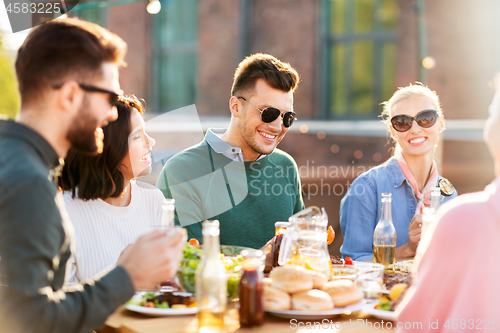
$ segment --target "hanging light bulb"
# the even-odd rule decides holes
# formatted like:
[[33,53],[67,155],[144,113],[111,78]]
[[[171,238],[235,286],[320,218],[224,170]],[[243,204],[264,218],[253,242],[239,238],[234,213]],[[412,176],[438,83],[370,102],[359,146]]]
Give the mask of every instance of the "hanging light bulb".
[[156,14],[160,12],[161,8],[161,4],[159,0],[150,0],[149,4],[147,6],[147,12],[150,14]]

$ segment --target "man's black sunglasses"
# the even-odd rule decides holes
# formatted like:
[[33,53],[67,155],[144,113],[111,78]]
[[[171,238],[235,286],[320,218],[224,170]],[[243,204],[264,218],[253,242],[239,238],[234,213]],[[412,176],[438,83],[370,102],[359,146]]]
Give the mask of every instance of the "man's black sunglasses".
[[257,110],[261,112],[261,120],[265,123],[270,123],[274,121],[281,115],[284,127],[288,128],[293,124],[296,119],[296,113],[292,111],[287,111],[282,114],[280,109],[273,107],[267,107],[261,110],[252,104],[247,100],[243,97],[237,95],[237,98],[244,100]]
[[423,128],[428,128],[434,125],[436,121],[438,116],[436,110],[425,110],[418,112],[416,116],[414,117],[402,114],[403,115],[396,115],[391,118],[391,123],[394,129],[399,132],[406,132],[412,127],[413,121],[416,121],[419,126]]
[[[111,106],[115,106],[121,94],[111,91],[93,86],[80,83],[78,83],[79,87],[85,91],[90,92],[95,92],[108,94],[109,98],[109,102]],[[61,88],[64,83],[60,83],[62,84],[57,84],[53,85],[53,89],[57,89]]]

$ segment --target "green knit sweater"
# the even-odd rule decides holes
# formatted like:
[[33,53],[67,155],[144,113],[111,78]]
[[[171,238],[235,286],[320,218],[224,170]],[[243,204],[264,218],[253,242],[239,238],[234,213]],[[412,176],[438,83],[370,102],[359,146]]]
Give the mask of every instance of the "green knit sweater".
[[172,157],[165,165],[159,177],[156,185],[162,191],[166,198],[174,198],[176,202],[176,223],[186,227],[190,238],[194,237],[201,241],[201,221],[208,219],[216,219],[220,221],[220,242],[224,245],[236,245],[257,248],[261,247],[274,236],[274,222],[279,221],[287,221],[290,216],[304,208],[299,177],[296,164],[292,157],[279,149],[257,161],[245,162],[237,162],[215,152],[205,140],[200,143],[187,149]]

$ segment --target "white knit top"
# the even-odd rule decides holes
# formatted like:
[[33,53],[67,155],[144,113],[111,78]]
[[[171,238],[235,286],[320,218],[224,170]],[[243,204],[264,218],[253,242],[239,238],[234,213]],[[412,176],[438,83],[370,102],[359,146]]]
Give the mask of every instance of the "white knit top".
[[146,183],[131,181],[131,203],[125,207],[119,207],[113,206],[100,199],[87,201],[71,197],[71,192],[64,192],[64,198],[67,210],[75,230],[75,252],[68,261],[65,280],[66,285],[75,284],[84,279],[95,277],[100,272],[107,271],[115,265],[119,256],[126,246],[135,242],[138,237],[159,228],[161,220],[162,201],[164,197],[160,190]]

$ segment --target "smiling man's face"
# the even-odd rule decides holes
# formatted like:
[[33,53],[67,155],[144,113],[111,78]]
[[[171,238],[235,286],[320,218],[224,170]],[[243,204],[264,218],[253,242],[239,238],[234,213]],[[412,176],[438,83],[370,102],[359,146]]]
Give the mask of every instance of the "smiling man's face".
[[271,154],[289,129],[284,127],[282,121],[282,116],[270,123],[264,123],[261,119],[261,112],[255,108],[262,110],[267,107],[274,107],[279,109],[283,112],[292,110],[293,106],[293,92],[285,92],[273,88],[263,79],[258,79],[253,90],[249,96],[243,96],[249,103],[239,98],[239,104],[240,114],[238,120],[238,128],[241,140],[240,146],[247,160],[255,160],[261,155],[266,155]]

